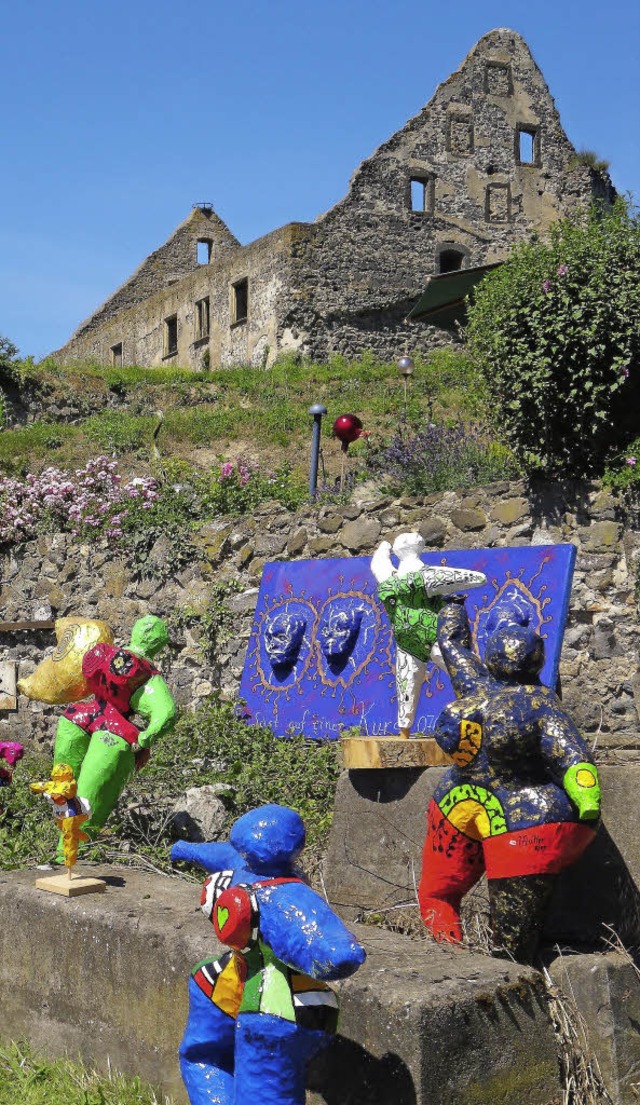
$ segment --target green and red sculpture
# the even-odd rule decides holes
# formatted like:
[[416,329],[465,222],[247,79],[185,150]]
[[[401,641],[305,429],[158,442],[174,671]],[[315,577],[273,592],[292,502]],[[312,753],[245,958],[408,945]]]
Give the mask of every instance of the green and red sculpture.
[[434,792],[429,808],[419,900],[423,921],[438,941],[461,942],[460,901],[487,870],[493,944],[522,962],[531,959],[537,949],[546,907],[558,874],[581,855],[594,838],[600,813],[598,774],[583,740],[556,694],[537,679],[544,662],[544,643],[520,610],[498,609],[485,646],[484,663],[472,650],[468,617],[461,602],[449,601],[439,615],[438,642],[457,698],[440,713],[435,732],[437,742],[455,761]]
[[[106,624],[66,618],[57,649],[28,680],[21,681],[20,688],[31,697],[51,702],[68,703],[58,723],[54,751],[54,765],[67,764],[77,782],[77,793],[90,804],[91,816],[84,829],[92,837],[103,827],[130,776],[148,761],[152,744],[172,727],[175,714],[175,705],[168,687],[152,660],[168,641],[167,627],[162,620],[151,614],[135,622],[128,647],[117,647]],[[136,714],[144,720],[142,729],[132,720]],[[100,639],[95,643],[95,633],[100,630]]]

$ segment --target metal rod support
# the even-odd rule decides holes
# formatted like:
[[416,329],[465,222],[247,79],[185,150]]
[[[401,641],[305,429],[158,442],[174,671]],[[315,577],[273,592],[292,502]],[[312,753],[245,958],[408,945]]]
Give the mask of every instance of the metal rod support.
[[320,403],[312,405],[309,409],[308,413],[312,415],[314,420],[313,427],[309,489],[310,497],[314,499],[317,492],[317,480],[320,450],[321,428],[322,418],[327,412],[326,408]]

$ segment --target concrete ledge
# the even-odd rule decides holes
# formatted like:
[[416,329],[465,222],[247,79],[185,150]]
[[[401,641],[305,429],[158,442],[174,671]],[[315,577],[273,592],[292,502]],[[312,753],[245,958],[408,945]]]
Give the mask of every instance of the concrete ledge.
[[[109,1061],[122,1072],[139,1075],[184,1102],[176,1057],[187,1014],[187,979],[193,963],[216,951],[216,941],[198,909],[199,886],[124,869],[88,869],[107,877],[106,893],[69,900],[35,890],[35,872],[4,873],[0,878],[0,1031],[4,1038],[26,1037],[50,1056],[68,1052],[104,1069]],[[368,961],[358,974],[342,985],[343,1017],[340,1036],[310,1072],[310,1101],[336,1105],[475,1105],[548,1105],[559,1098],[556,1046],[539,975],[535,971],[502,961],[410,940],[373,927],[358,926],[358,935],[368,949]]]

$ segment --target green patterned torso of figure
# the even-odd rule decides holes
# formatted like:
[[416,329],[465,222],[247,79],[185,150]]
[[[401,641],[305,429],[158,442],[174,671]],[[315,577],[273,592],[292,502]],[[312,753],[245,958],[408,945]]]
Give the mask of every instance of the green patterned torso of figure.
[[443,599],[438,595],[428,594],[428,585],[423,574],[417,571],[400,577],[395,573],[378,585],[378,595],[389,617],[398,647],[407,653],[424,663],[429,662],[431,650],[437,638],[437,622],[438,614],[443,605]]

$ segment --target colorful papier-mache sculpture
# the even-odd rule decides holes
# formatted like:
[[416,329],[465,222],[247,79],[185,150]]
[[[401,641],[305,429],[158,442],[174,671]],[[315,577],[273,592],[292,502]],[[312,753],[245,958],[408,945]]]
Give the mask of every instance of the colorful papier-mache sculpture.
[[461,942],[460,908],[462,897],[487,870],[493,943],[520,961],[529,961],[536,951],[546,907],[557,874],[578,858],[594,838],[600,811],[598,775],[585,744],[554,692],[539,683],[538,676],[544,662],[544,640],[529,626],[527,612],[516,605],[495,608],[483,664],[471,650],[469,622],[463,606],[451,600],[439,614],[438,641],[457,699],[442,710],[435,729],[436,741],[455,761],[436,789],[430,803],[419,895],[420,910],[426,925],[438,941]]
[[[29,680],[19,684],[21,690],[33,697],[43,697],[48,685],[55,684],[56,701],[69,703],[58,723],[54,751],[54,764],[68,764],[77,781],[78,791],[91,807],[91,816],[86,827],[90,836],[94,836],[105,823],[133,770],[142,767],[148,761],[151,745],[172,727],[175,714],[174,702],[166,684],[152,660],[168,641],[166,624],[155,616],[147,615],[135,623],[129,644],[126,648],[114,646],[110,628],[103,623],[67,619],[54,656],[44,661]],[[134,713],[145,719],[145,726],[141,731],[132,720]],[[100,627],[100,638],[95,641],[95,626]],[[94,633],[87,633],[87,625],[94,628]],[[44,680],[40,670],[46,667]]]
[[77,861],[79,843],[89,841],[88,835],[82,831],[82,826],[89,819],[91,812],[90,803],[84,798],[78,796],[78,789],[71,767],[63,762],[53,767],[50,781],[43,783],[31,783],[30,788],[33,792],[41,794],[51,805],[53,814],[60,832],[64,862],[70,879],[72,869]]
[[180,1050],[181,1072],[192,1105],[304,1105],[306,1063],[326,1045],[337,1024],[338,999],[326,982],[350,976],[365,960],[365,952],[324,900],[297,876],[294,864],[304,844],[305,832],[301,816],[284,806],[268,805],[244,815],[232,827],[229,843],[192,844],[180,841],[172,848],[172,859],[196,863],[211,873],[202,890],[202,910],[212,923],[218,939],[230,949],[220,959],[203,961],[193,971],[189,985],[189,1018]]
[[10,785],[13,775],[15,764],[24,756],[24,748],[20,743],[11,741],[0,741],[0,788]]
[[[487,583],[484,573],[465,569],[425,565],[419,557],[426,547],[419,532],[399,534],[392,547],[388,541],[383,541],[372,557],[371,570],[378,584],[378,595],[390,619],[396,642],[396,677],[399,733],[402,738],[409,738],[429,660],[438,663],[440,658],[436,646],[438,613],[443,606],[443,597]],[[399,563],[396,569],[391,559],[391,551],[397,556]]]

